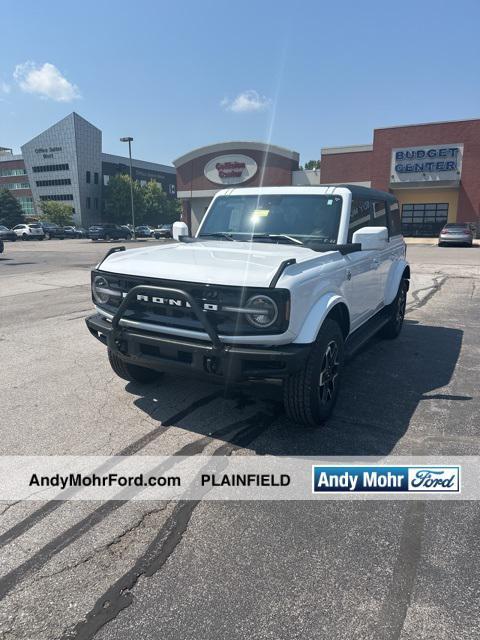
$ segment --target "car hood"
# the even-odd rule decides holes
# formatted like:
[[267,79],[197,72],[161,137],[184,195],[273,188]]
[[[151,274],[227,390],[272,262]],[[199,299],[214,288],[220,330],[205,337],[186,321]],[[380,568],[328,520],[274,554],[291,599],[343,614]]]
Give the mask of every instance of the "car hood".
[[108,271],[119,274],[214,284],[268,287],[281,263],[286,260],[294,257],[298,263],[325,255],[306,248],[283,244],[250,243],[221,241],[206,241],[189,243],[175,243],[114,253],[101,264],[101,270]]

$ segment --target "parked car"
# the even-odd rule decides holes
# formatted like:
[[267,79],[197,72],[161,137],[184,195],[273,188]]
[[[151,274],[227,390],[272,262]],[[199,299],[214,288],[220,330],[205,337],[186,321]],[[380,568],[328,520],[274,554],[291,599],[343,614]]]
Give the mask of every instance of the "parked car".
[[45,236],[44,231],[40,223],[32,223],[28,224],[22,224],[16,225],[13,229],[17,237],[24,239],[22,240],[36,239],[43,240]]
[[132,234],[128,228],[126,227],[111,223],[100,223],[91,226],[88,231],[88,237],[93,240],[114,240],[123,239],[127,240],[132,238]]
[[3,225],[0,225],[0,238],[3,242],[7,240],[12,242],[16,241],[17,237],[16,233],[12,230]]
[[165,224],[163,225],[153,231],[155,239],[166,238],[172,238],[172,231],[173,225],[171,224]]
[[220,382],[265,379],[282,380],[285,411],[293,422],[315,427],[325,422],[335,406],[346,358],[361,348],[370,337],[378,333],[389,340],[397,337],[402,330],[410,275],[397,200],[391,194],[359,186],[342,186],[235,188],[218,191],[211,203],[194,238],[183,237],[188,231],[184,223],[174,225],[174,238],[183,240],[177,244],[168,243],[124,251],[123,247],[115,247],[92,272],[92,294],[97,313],[85,319],[91,334],[106,345],[111,368],[120,378],[146,383],[158,379],[165,370],[203,376]]
[[46,222],[39,222],[43,230],[45,235],[45,239],[49,240],[53,238],[64,240],[65,236],[64,228],[54,223]]
[[438,247],[447,244],[464,244],[471,247],[473,244],[473,239],[474,235],[472,229],[472,225],[469,223],[447,223],[441,231],[438,240]]
[[153,230],[147,225],[140,225],[135,228],[135,234],[137,238],[148,238],[153,237]]
[[83,238],[87,237],[87,232],[84,228],[80,227],[72,226],[69,225],[64,227],[64,231],[66,239],[67,238]]

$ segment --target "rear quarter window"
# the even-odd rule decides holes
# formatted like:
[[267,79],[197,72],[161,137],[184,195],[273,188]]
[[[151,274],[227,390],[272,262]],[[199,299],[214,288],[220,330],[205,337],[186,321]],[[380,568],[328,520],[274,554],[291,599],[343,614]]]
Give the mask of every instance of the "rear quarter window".
[[366,226],[370,226],[372,215],[373,203],[369,200],[352,199],[348,236],[347,242],[352,242],[353,234],[358,230]]
[[397,201],[390,203],[389,208],[389,222],[390,236],[396,236],[401,234],[401,218],[399,205]]

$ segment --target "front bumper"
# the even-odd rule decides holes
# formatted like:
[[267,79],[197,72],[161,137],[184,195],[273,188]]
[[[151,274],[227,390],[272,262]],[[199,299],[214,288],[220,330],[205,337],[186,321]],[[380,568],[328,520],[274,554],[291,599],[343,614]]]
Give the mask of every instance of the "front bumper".
[[252,346],[248,347],[224,344],[219,347],[210,342],[189,340],[122,327],[117,329],[100,314],[94,314],[85,320],[90,333],[127,362],[159,371],[177,370],[186,373],[235,382],[249,379],[284,378],[302,368],[310,352],[311,344],[264,347]]

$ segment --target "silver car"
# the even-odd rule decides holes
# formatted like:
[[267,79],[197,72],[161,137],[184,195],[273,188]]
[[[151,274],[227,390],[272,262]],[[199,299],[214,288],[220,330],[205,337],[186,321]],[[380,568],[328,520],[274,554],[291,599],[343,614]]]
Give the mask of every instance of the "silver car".
[[447,244],[464,244],[471,247],[473,244],[473,234],[472,229],[469,223],[447,223],[440,233],[438,241],[438,247]]

